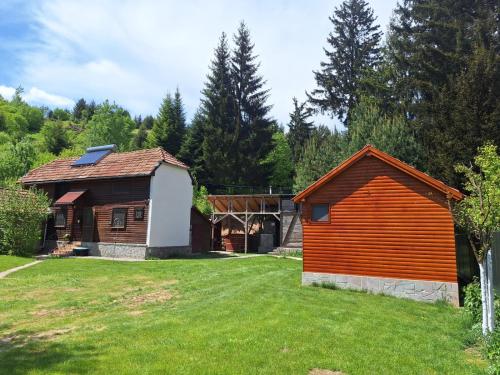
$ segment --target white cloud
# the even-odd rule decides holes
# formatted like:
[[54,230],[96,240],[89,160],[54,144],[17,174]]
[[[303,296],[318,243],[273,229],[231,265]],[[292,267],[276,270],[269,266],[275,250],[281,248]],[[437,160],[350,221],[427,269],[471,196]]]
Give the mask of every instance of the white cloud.
[[[21,96],[27,102],[31,104],[38,105],[45,105],[51,107],[58,107],[69,108],[74,106],[75,102],[71,99],[61,96],[49,93],[36,87],[31,87],[28,92],[24,92]],[[0,85],[0,95],[7,99],[11,99],[15,92],[16,88]]]
[[[240,20],[244,19],[250,29],[261,66],[261,72],[271,90],[272,117],[285,124],[292,106],[291,97],[305,98],[305,91],[314,88],[312,70],[319,68],[319,62],[324,58],[322,49],[331,27],[328,17],[341,0],[317,0],[308,3],[288,0],[262,1],[225,0],[211,1],[194,0],[178,1],[89,0],[84,2],[77,0],[41,0],[32,6],[33,25],[40,41],[22,56],[21,74],[15,79],[25,86],[47,90],[74,99],[82,97],[99,101],[110,98],[135,113],[155,114],[164,95],[178,86],[184,99],[189,115],[193,114],[198,104],[210,61],[222,30],[231,35],[236,29]],[[397,1],[373,0],[373,6],[383,25],[387,24],[391,9]],[[325,118],[323,122],[332,125],[333,121]]]
[[15,88],[2,85],[0,85],[0,94],[3,98],[7,99],[11,100],[10,99],[15,93]]

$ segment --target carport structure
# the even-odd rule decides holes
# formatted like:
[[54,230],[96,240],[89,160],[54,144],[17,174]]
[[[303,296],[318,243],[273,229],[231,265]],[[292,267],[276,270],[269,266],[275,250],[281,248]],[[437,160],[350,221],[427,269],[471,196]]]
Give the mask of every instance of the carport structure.
[[256,194],[254,195],[209,195],[208,199],[212,206],[211,222],[212,224],[212,247],[214,238],[214,229],[215,225],[227,217],[231,217],[235,219],[243,225],[245,242],[244,248],[246,254],[248,250],[248,236],[252,226],[248,223],[254,224],[256,218],[267,215],[276,218],[278,222],[281,220],[282,204],[281,205],[282,196],[277,194]]

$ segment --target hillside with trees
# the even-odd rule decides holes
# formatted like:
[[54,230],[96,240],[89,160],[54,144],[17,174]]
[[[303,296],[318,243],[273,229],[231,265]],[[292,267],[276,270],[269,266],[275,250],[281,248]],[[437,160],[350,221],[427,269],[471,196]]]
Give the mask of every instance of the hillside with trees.
[[[324,60],[318,62],[318,70],[302,72],[314,78],[316,87],[307,92],[307,101],[301,102],[294,97],[297,93],[290,93],[290,118],[288,124],[279,124],[272,116],[272,90],[261,73],[260,64],[248,26],[243,21],[232,36],[222,33],[208,68],[199,106],[192,118],[187,119],[181,89],[167,90],[157,113],[131,116],[127,109],[109,99],[99,104],[88,98],[79,98],[72,110],[31,106],[22,99],[23,89],[19,88],[12,98],[0,98],[0,185],[14,184],[26,171],[55,159],[79,155],[89,146],[113,143],[122,151],[161,146],[188,164],[197,186],[206,186],[209,192],[264,192],[272,185],[276,191],[299,191],[368,143],[456,187],[461,187],[464,179],[453,170],[457,163],[468,165],[480,146],[489,142],[498,145],[500,141],[500,75],[498,2],[483,0],[471,3],[432,0],[404,1],[395,9],[388,32],[384,37],[373,11],[365,0],[346,0],[325,17],[331,21],[331,31],[324,45]],[[317,112],[325,114],[343,125],[339,131],[315,122]]]

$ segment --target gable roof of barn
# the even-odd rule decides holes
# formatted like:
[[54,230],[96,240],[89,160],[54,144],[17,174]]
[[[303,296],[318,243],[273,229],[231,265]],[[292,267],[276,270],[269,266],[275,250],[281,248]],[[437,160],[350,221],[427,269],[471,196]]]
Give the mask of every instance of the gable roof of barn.
[[365,157],[374,157],[391,166],[444,193],[448,197],[457,200],[463,199],[463,194],[459,191],[428,175],[380,150],[371,145],[367,145],[336,167],[331,170],[305,189],[296,195],[293,199],[294,203],[299,203],[315,191],[333,179],[341,173]]

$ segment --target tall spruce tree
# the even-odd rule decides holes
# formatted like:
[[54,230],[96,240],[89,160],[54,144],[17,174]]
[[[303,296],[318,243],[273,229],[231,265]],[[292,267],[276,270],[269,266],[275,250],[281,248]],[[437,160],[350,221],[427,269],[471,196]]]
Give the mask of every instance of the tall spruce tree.
[[[453,167],[457,162],[467,164],[471,161],[477,147],[488,140],[500,139],[498,121],[494,126],[494,118],[498,112],[498,102],[492,102],[491,94],[498,91],[498,79],[495,79],[498,62],[499,40],[498,17],[500,6],[497,1],[483,0],[472,2],[464,0],[406,0],[397,6],[388,39],[388,53],[394,74],[390,79],[394,84],[395,94],[417,131],[417,138],[425,152],[423,158],[425,168],[434,176],[454,185],[460,184]],[[474,84],[482,81],[486,86]]]
[[258,72],[260,64],[256,61],[257,57],[253,52],[254,45],[251,40],[249,29],[242,21],[234,37],[234,47],[231,59],[231,74],[234,93],[236,110],[235,117],[235,137],[238,143],[238,152],[235,156],[238,165],[239,175],[238,182],[246,185],[261,186],[266,186],[271,172],[262,162],[273,148],[273,123],[269,116],[271,106],[267,104],[270,91],[264,88],[266,82]]
[[202,108],[205,126],[202,147],[204,165],[202,175],[199,182],[204,185],[210,185],[233,184],[238,181],[240,171],[237,169],[238,135],[235,130],[235,111],[236,107],[233,87],[231,79],[230,60],[230,54],[226,34],[222,33],[211,64],[205,87],[202,92]]
[[185,118],[185,114],[181,96],[179,90],[177,89],[173,98],[170,94],[167,94],[164,99],[160,108],[158,116],[150,133],[148,142],[150,147],[161,146],[171,154],[176,155],[179,153],[186,130]]
[[290,114],[289,130],[287,134],[287,139],[291,149],[293,162],[295,163],[300,160],[305,143],[309,139],[314,128],[313,122],[309,120],[312,114],[312,110],[307,106],[307,102],[301,103],[300,104],[295,96],[293,99],[294,110]]
[[333,30],[327,38],[328,48],[324,49],[328,61],[320,63],[321,70],[313,72],[318,87],[308,94],[310,102],[322,112],[330,113],[332,117],[336,116],[348,126],[351,112],[359,100],[358,92],[363,85],[363,76],[376,65],[380,58],[379,44],[381,37],[379,26],[375,24],[376,18],[373,11],[364,0],[347,0],[334,10],[333,16],[329,17],[333,25]]
[[172,154],[172,151],[168,149],[169,144],[168,142],[169,132],[170,126],[171,128],[173,100],[170,94],[167,94],[164,98],[160,107],[158,115],[154,122],[152,129],[148,136],[148,147],[162,147]]
[[200,109],[198,109],[193,118],[190,125],[187,129],[186,135],[178,155],[179,159],[189,166],[191,174],[196,182],[203,181],[205,176],[204,171],[204,164],[202,144],[203,144],[205,134],[204,131],[206,118]]

